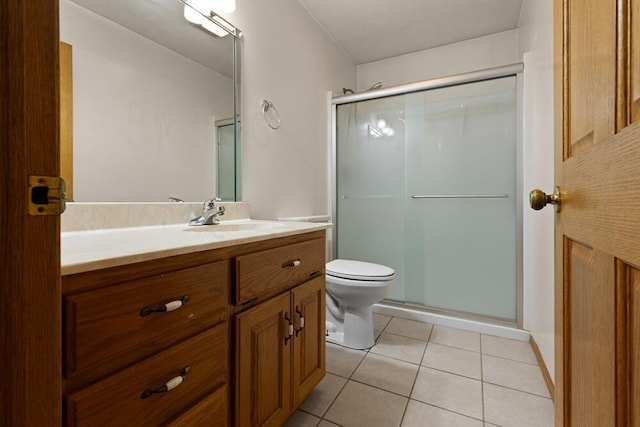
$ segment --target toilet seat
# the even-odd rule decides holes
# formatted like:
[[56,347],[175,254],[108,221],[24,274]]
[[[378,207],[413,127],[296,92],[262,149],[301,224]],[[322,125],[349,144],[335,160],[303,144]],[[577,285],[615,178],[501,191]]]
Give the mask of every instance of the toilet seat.
[[389,281],[394,279],[395,273],[393,269],[382,265],[359,261],[336,259],[326,264],[326,274],[333,277],[345,279],[364,281]]

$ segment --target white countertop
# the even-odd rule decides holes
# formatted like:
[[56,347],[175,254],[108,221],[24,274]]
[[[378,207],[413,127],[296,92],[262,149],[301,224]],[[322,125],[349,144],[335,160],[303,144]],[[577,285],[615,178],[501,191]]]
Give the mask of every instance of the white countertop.
[[90,231],[61,232],[61,274],[67,275],[140,262],[165,257],[190,253],[271,239],[332,228],[331,223],[285,222],[250,220],[223,221],[220,225],[204,226],[189,226],[185,224],[107,229]]

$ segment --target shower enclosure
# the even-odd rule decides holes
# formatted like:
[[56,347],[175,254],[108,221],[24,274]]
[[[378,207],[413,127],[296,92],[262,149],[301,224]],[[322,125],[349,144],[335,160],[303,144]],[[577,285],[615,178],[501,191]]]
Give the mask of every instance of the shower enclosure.
[[388,265],[396,271],[396,284],[388,300],[497,321],[522,325],[521,246],[521,217],[518,79],[522,64],[509,66],[370,92],[334,98],[334,185],[335,253],[337,258],[361,260]]

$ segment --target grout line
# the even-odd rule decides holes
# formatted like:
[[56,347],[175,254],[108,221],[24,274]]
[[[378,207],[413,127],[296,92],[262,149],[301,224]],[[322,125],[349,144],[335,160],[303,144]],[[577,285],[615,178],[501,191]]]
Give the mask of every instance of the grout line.
[[483,420],[454,410],[436,405],[432,403],[425,402],[417,399],[413,399],[411,398],[408,400],[412,401],[429,406],[436,408],[455,414],[471,419],[479,421],[484,422]]
[[530,366],[532,366],[540,368],[540,365],[536,363],[532,363],[520,360],[502,356],[492,354],[488,353],[481,353],[486,356],[501,359],[524,364]]
[[401,418],[400,427],[404,421],[408,407],[410,401],[415,399],[411,399],[416,382],[422,368],[422,363],[424,359],[429,343],[431,337],[435,326],[433,324],[428,335],[425,347],[423,351],[422,356],[418,365],[418,369],[415,376],[411,387],[409,393],[409,397],[407,401]]
[[481,352],[462,347],[442,343],[434,341],[429,341],[429,343],[431,343],[443,346],[450,348],[459,349],[457,350],[462,350],[475,353],[477,354],[481,354]]
[[481,392],[482,414],[482,422],[486,422],[485,404],[484,395],[484,388],[485,384],[484,377],[484,355],[482,351],[482,333],[480,336],[480,360]]

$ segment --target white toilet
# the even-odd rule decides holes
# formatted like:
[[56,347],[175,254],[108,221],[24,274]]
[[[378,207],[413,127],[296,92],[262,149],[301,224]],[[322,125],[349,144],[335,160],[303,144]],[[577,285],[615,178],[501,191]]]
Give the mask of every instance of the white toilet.
[[358,349],[364,349],[372,347],[375,342],[373,329],[372,306],[390,294],[394,281],[395,273],[393,269],[380,265],[366,262],[337,259],[326,264],[326,313],[327,341],[351,348]]

